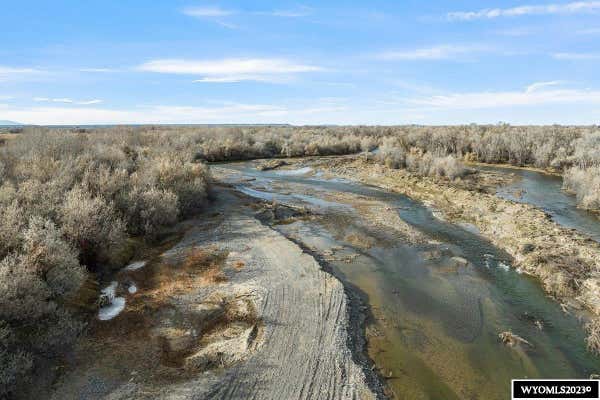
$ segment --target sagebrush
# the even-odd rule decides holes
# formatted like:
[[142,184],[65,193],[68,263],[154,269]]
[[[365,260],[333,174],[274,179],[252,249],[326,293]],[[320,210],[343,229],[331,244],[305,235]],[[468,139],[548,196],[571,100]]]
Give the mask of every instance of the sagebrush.
[[207,199],[209,179],[208,167],[195,158],[197,146],[178,137],[125,128],[111,131],[75,131],[60,129],[30,128],[1,148],[0,170],[0,397],[6,396],[24,381],[40,357],[48,357],[71,343],[83,327],[73,300],[89,275],[117,263],[128,235],[140,235],[152,240],[162,229],[176,222],[179,218],[200,210]]

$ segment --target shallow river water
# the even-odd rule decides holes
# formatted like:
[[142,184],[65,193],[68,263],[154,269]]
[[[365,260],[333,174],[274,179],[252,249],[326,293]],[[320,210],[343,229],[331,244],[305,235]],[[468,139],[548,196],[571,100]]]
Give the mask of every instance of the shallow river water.
[[[369,354],[398,398],[416,399],[509,399],[510,379],[527,377],[554,378],[586,378],[600,370],[600,361],[586,351],[580,322],[573,316],[565,314],[557,303],[545,296],[537,281],[511,269],[509,256],[471,230],[436,218],[426,206],[405,196],[342,180],[326,180],[305,169],[300,173],[259,172],[248,163],[220,166],[240,172],[247,179],[238,181],[237,188],[249,195],[286,204],[305,205],[319,213],[321,217],[274,226],[281,232],[317,252],[331,255],[329,261],[338,276],[360,292],[369,305],[372,313],[368,326]],[[425,244],[412,244],[387,229],[376,229],[353,207],[352,202],[337,200],[335,194],[354,195],[358,199],[372,199],[383,202],[403,220],[431,240]],[[509,330],[531,342],[511,348],[499,342],[498,333]]]
[[600,242],[600,221],[595,214],[577,207],[576,197],[562,190],[562,177],[529,170],[492,166],[478,166],[477,169],[507,175],[512,175],[516,178],[509,184],[498,188],[497,193],[500,197],[519,202],[531,204],[545,211],[558,223],[566,227],[573,228],[595,240]]

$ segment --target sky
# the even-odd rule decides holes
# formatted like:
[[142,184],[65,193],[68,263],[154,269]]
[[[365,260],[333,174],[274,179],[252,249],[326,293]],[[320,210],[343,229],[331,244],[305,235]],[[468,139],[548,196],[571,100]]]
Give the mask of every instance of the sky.
[[455,124],[507,122],[513,124],[600,124],[600,1],[545,2],[434,0],[348,2],[340,1],[297,2],[273,1],[110,1],[21,1],[5,0],[2,4],[2,27],[0,31],[0,119],[30,124],[69,124],[224,123],[359,124],[391,125],[400,124]]

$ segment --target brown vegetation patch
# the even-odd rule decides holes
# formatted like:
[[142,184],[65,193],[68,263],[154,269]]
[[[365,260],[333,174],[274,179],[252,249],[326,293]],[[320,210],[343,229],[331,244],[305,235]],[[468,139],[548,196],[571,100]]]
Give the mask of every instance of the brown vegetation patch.
[[187,251],[182,263],[172,264],[159,260],[148,265],[138,270],[124,273],[131,277],[141,290],[134,297],[140,298],[147,308],[151,303],[161,307],[172,297],[205,285],[225,281],[226,278],[222,270],[227,254],[215,248],[201,248],[195,247]]
[[[211,247],[207,248],[194,247],[188,251],[180,263],[166,263],[159,256],[138,270],[120,272],[117,277],[120,283],[117,294],[126,297],[126,306],[121,314],[109,321],[94,321],[90,327],[90,334],[80,341],[71,359],[65,365],[69,370],[63,379],[69,379],[69,371],[75,376],[81,376],[81,371],[91,370],[102,380],[122,382],[131,378],[140,383],[172,382],[189,376],[182,368],[186,357],[202,345],[202,338],[209,332],[215,332],[233,322],[240,307],[232,300],[213,296],[198,304],[187,298],[199,288],[226,280],[223,269],[227,253]],[[240,320],[256,323],[255,312],[252,305]],[[135,294],[126,293],[127,282],[134,282],[138,289]]]
[[502,332],[498,335],[501,342],[512,347],[522,344],[528,345],[529,346],[533,346],[530,342],[523,338],[515,334],[510,331],[504,331],[506,332]]

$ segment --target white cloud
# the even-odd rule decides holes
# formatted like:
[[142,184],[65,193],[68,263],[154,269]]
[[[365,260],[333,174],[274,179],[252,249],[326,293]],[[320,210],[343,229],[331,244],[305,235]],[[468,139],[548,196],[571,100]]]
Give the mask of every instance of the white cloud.
[[106,73],[117,72],[118,70],[110,68],[80,68],[79,70],[80,72],[97,73]]
[[284,104],[265,104],[219,103],[214,105],[200,106],[175,106],[171,105],[137,106],[127,109],[117,109],[96,107],[56,106],[10,106],[0,104],[0,119],[16,120],[27,124],[50,125],[109,124],[198,124],[211,123],[215,124],[226,123],[323,123],[332,122],[332,115],[342,116],[348,113],[343,99],[317,98],[311,98]]
[[89,105],[98,104],[102,102],[102,100],[96,99],[88,100],[76,101],[70,98],[56,98],[38,97],[34,97],[33,101],[38,102],[44,102],[61,103],[81,105]]
[[42,71],[36,69],[28,68],[20,68],[4,66],[0,66],[0,81],[6,81],[15,79],[19,79],[25,77],[40,74]]
[[274,82],[285,81],[285,80],[282,76],[279,81],[276,77],[271,76],[251,75],[226,75],[222,76],[216,76],[202,77],[204,78],[194,80],[193,82],[198,83],[238,83],[244,81]]
[[194,82],[236,82],[252,80],[257,81],[267,81],[276,82],[281,81],[293,74],[320,71],[324,69],[312,65],[297,63],[284,59],[262,58],[250,58],[244,59],[200,60],[166,59],[153,60],[140,65],[138,69],[143,71],[159,73],[176,74],[197,75],[202,76]]
[[230,29],[236,29],[240,28],[235,24],[230,22],[219,20],[217,20],[214,22],[221,26]]
[[231,10],[223,9],[219,7],[215,6],[201,6],[199,7],[188,7],[183,10],[183,13],[188,16],[204,18],[206,17],[210,18],[211,17],[222,17],[229,16],[235,14],[235,11]]
[[94,99],[92,100],[81,101],[76,104],[85,105],[90,105],[102,103],[103,101],[99,99]]
[[168,106],[137,107],[129,110],[120,110],[104,108],[84,107],[16,107],[0,106],[0,114],[3,119],[16,120],[26,123],[44,125],[83,124],[139,124],[172,123],[248,123],[270,122],[273,118],[282,116],[287,114],[287,109],[282,106],[254,104],[227,104],[216,107]]
[[536,82],[531,84],[526,87],[526,93],[531,93],[548,87],[560,85],[566,83],[565,81],[548,81],[544,82]]
[[400,51],[388,51],[380,54],[380,58],[388,60],[440,60],[457,58],[471,54],[487,51],[490,49],[484,46],[472,45],[441,45],[432,47]]
[[600,58],[600,53],[556,53],[552,54],[553,58],[561,60],[599,60]]
[[461,20],[466,21],[480,19],[492,19],[500,17],[511,17],[527,15],[541,15],[564,14],[589,13],[594,13],[600,10],[600,1],[581,1],[562,4],[530,5],[526,5],[509,8],[501,8],[485,9],[474,11],[464,11],[447,13],[448,20]]
[[[244,14],[244,12],[229,9],[225,9],[215,6],[202,6],[198,7],[188,7],[183,9],[183,13],[189,16],[201,18],[214,18],[225,17],[240,14]],[[274,17],[295,18],[308,16],[312,14],[312,8],[305,6],[301,6],[293,9],[277,9],[269,11],[262,11],[246,12],[249,14],[270,16]]]
[[406,103],[437,109],[478,109],[525,106],[540,106],[554,104],[572,104],[576,103],[587,104],[600,104],[600,91],[596,90],[562,89],[546,89],[561,83],[558,81],[535,83],[526,87],[524,91],[499,91],[458,93],[418,98],[406,99]]
[[292,18],[296,18],[305,17],[311,15],[313,11],[310,7],[303,6],[295,9],[284,9],[276,10],[261,12],[254,12],[258,15],[263,15],[277,17]]

